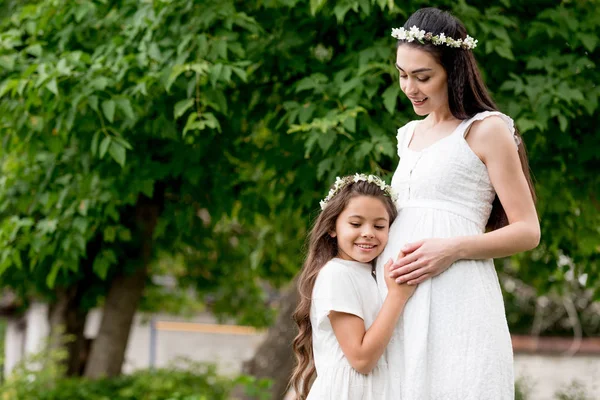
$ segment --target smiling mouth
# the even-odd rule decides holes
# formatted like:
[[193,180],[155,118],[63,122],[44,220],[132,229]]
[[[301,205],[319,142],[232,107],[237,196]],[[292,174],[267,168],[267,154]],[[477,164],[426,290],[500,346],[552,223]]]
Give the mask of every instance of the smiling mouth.
[[428,98],[429,97],[426,97],[421,99],[411,98],[411,100],[413,103],[414,104],[419,105],[425,102]]
[[373,249],[377,246],[375,245],[359,244],[357,244],[355,245],[362,249],[366,249],[368,250]]

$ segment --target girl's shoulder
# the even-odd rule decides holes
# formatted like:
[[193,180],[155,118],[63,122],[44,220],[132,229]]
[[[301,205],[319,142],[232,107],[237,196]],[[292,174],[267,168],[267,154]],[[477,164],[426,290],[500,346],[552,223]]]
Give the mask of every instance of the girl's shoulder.
[[335,258],[326,263],[319,272],[317,278],[317,285],[320,281],[325,284],[334,284],[336,285],[351,284],[355,285],[366,277],[371,276],[372,267],[368,264]]
[[313,300],[317,298],[346,298],[358,295],[362,286],[360,282],[365,280],[364,272],[360,268],[360,263],[336,259],[332,259],[321,268],[317,276],[313,290],[312,296]]
[[352,270],[341,260],[337,258],[333,258],[324,265],[319,272],[317,279],[320,277],[327,278],[351,274]]

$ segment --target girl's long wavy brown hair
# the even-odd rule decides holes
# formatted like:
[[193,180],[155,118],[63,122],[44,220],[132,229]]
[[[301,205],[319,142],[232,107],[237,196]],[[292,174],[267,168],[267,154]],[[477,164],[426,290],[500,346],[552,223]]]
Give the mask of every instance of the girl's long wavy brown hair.
[[[481,111],[499,111],[488,90],[484,83],[475,58],[472,51],[443,46],[437,46],[429,42],[421,43],[417,41],[409,42],[399,40],[397,45],[416,47],[428,52],[435,57],[447,72],[448,80],[448,96],[450,110],[454,117],[462,120],[470,118]],[[405,30],[415,25],[425,31],[438,35],[443,32],[449,37],[456,39],[464,39],[467,35],[466,28],[459,19],[449,13],[433,7],[427,7],[418,10],[410,16],[404,25]],[[505,210],[496,195],[487,225],[487,230],[493,230],[501,228],[508,224],[508,220]],[[517,129],[514,134],[519,138],[518,153],[524,175],[527,181],[534,203],[536,200],[536,195],[530,172],[528,159],[524,143]]]
[[330,233],[335,231],[336,222],[338,217],[346,207],[351,199],[358,196],[367,196],[380,199],[386,207],[389,217],[389,225],[393,222],[397,215],[397,210],[391,198],[385,195],[377,185],[363,181],[351,183],[341,189],[327,204],[326,208],[320,213],[315,222],[308,237],[308,254],[299,276],[298,281],[299,303],[293,315],[294,320],[299,328],[299,332],[293,342],[293,349],[296,355],[297,363],[290,380],[290,385],[295,391],[298,400],[306,399],[311,384],[316,372],[314,361],[312,341],[312,326],[310,320],[311,301],[313,288],[320,269],[329,261],[338,255],[337,239],[331,237]]

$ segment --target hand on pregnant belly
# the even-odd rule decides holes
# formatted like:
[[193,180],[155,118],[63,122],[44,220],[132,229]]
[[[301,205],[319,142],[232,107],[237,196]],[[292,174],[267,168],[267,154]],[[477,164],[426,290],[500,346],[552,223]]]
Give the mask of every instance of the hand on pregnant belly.
[[451,239],[441,239],[434,238],[430,239],[426,239],[413,243],[407,244],[401,249],[405,256],[399,256],[391,267],[391,276],[396,279],[396,283],[407,283],[411,285],[420,283],[443,272],[451,266],[458,258],[456,254],[456,247]]

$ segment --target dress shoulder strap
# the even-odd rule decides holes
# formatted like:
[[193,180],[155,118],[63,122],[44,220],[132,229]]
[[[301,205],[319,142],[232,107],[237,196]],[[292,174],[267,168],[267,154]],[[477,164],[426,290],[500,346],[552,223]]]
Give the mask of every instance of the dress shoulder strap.
[[471,126],[474,122],[479,121],[491,116],[497,116],[501,118],[506,124],[515,141],[517,149],[520,143],[520,138],[516,133],[513,119],[506,115],[500,112],[496,111],[484,111],[474,115],[474,116],[467,120],[463,121],[457,130],[457,134],[460,134],[464,137],[466,137],[469,131]]
[[401,157],[403,151],[407,146],[411,139],[414,132],[415,127],[419,120],[414,120],[409,122],[397,130],[397,148],[398,156]]

